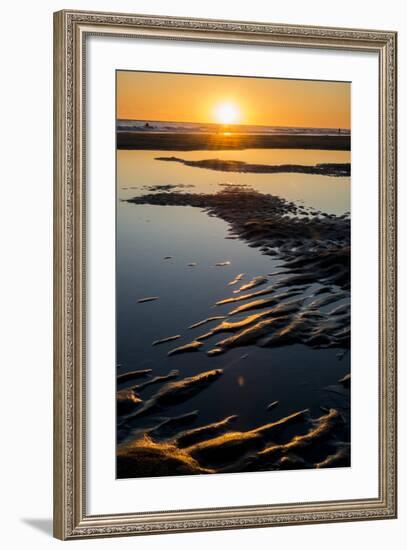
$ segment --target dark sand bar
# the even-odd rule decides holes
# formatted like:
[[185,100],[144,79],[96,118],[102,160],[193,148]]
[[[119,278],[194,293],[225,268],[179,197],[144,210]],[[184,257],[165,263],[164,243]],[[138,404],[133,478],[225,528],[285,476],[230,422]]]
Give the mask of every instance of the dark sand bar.
[[188,160],[173,156],[169,157],[156,157],[156,160],[170,162],[177,162],[188,166],[208,169],[218,171],[245,173],[297,173],[323,175],[334,176],[338,177],[345,176],[350,176],[351,167],[350,163],[326,163],[318,164],[314,166],[289,164],[281,165],[269,165],[248,163],[241,161],[216,159],[192,160]]
[[208,133],[130,132],[119,132],[117,134],[117,148],[135,150],[170,150],[174,151],[211,150],[245,149],[262,148],[306,149],[333,150],[350,150],[351,142],[350,135],[278,135],[264,134]]

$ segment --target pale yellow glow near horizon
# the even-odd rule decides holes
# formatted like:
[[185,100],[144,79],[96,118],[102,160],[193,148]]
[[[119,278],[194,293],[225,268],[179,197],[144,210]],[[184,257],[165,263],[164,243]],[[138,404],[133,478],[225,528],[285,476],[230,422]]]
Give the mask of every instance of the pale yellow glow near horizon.
[[288,126],[349,129],[351,122],[351,83],[345,82],[299,80],[247,77],[222,76],[126,71],[117,71],[117,118],[134,120],[203,123]]
[[227,102],[222,102],[216,105],[215,110],[214,108],[215,121],[223,125],[227,125],[239,122],[240,115],[239,110],[235,103],[229,101]]

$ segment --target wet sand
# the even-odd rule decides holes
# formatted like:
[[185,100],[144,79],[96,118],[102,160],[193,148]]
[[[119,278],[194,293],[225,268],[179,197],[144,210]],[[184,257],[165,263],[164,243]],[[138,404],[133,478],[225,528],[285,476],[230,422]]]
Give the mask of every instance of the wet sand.
[[335,285],[349,289],[350,283],[350,220],[347,215],[337,216],[318,211],[311,211],[274,195],[264,194],[238,187],[227,187],[215,194],[198,194],[174,192],[151,193],[127,199],[128,203],[168,206],[189,206],[204,209],[209,216],[216,216],[228,222],[230,229],[229,236],[243,240],[250,246],[261,249],[263,254],[273,256],[278,255],[285,263],[286,272],[291,274],[285,281],[287,286],[311,284],[320,281],[326,284]]
[[[242,346],[277,347],[299,344],[317,349],[336,348],[342,356],[350,350],[350,220],[347,215],[335,216],[318,211],[306,210],[282,198],[236,187],[229,187],[216,194],[196,194],[176,192],[157,192],[127,199],[132,204],[188,206],[203,209],[208,215],[221,218],[229,224],[229,237],[240,239],[265,254],[278,257],[283,264],[278,272],[245,279],[244,273],[236,273],[225,286],[225,297],[211,305],[222,313],[185,326],[185,332],[192,334],[189,343],[175,348],[171,342],[174,337],[164,338],[161,342],[168,341],[168,357],[177,366],[177,354],[195,354],[205,353],[209,359]],[[269,422],[241,431],[233,430],[234,414],[206,424],[199,424],[199,411],[193,411],[177,417],[171,413],[171,408],[188,401],[218,381],[223,376],[223,369],[215,369],[187,377],[173,370],[166,375],[129,387],[120,387],[117,394],[118,430],[117,474],[119,478],[134,477],[350,466],[350,374],[343,377],[324,391],[334,393],[338,401],[336,407],[322,408],[320,416],[312,415],[308,409],[294,410],[287,416],[278,416],[279,401],[270,401],[267,409],[272,417]],[[165,384],[152,395],[144,397],[144,387]],[[210,331],[201,332],[201,326],[211,322]],[[151,376],[147,370],[133,375]]]
[[[118,446],[117,457],[117,478],[174,475],[201,474],[270,470],[348,466],[350,462],[350,448],[346,441],[349,437],[349,427],[338,410],[331,408],[316,418],[312,417],[308,409],[296,411],[289,415],[245,431],[233,431],[233,424],[238,416],[232,415],[209,424],[187,428],[197,419],[197,411],[178,417],[165,416],[170,408],[180,400],[188,400],[198,392],[204,391],[208,384],[215,383],[222,371],[210,371],[196,376],[167,384],[145,403],[137,393],[129,398],[129,406],[134,408],[136,412],[122,416],[121,431],[133,433]],[[124,412],[122,401],[118,399],[118,413]],[[145,417],[145,426],[136,423],[141,417]],[[277,401],[269,409],[277,406]]]
[[134,132],[118,131],[117,136],[117,149],[149,150],[172,150],[176,151],[246,149],[270,148],[293,149],[336,150],[350,150],[351,144],[351,139],[349,135],[330,135],[326,136],[310,135],[243,134],[233,133],[184,133]]
[[350,177],[350,163],[324,163],[313,165],[304,165],[288,164],[280,165],[258,164],[249,163],[235,160],[208,159],[198,160],[188,160],[172,156],[170,157],[156,157],[155,160],[169,162],[177,162],[187,166],[224,172],[249,173],[274,174],[277,173],[296,173],[320,175],[340,177]]

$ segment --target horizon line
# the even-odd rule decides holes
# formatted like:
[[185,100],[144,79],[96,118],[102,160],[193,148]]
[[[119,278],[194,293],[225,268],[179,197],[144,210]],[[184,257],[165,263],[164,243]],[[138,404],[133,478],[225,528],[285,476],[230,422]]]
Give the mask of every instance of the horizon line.
[[265,124],[243,123],[225,124],[214,122],[196,122],[184,120],[170,120],[148,119],[121,118],[116,118],[116,122],[121,121],[130,121],[151,122],[174,123],[201,124],[205,124],[217,126],[249,126],[270,127],[289,128],[332,129],[339,128],[345,130],[351,131],[351,128],[342,127],[334,126],[296,126],[286,125],[288,126],[273,124]]

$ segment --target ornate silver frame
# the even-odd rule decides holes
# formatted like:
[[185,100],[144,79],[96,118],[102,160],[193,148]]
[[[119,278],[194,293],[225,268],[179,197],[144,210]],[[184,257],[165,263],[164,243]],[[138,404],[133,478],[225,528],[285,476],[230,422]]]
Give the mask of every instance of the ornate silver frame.
[[[259,527],[281,525],[396,518],[396,210],[396,32],[386,31],[313,27],[140,15],[71,11],[54,13],[54,323],[54,535],[61,539]],[[377,498],[312,503],[187,510],[183,511],[92,516],[86,514],[85,471],[85,305],[85,192],[83,78],[85,73],[84,54],[86,36],[91,34],[239,43],[370,51],[378,54],[379,66],[380,129],[379,134],[379,318],[379,494]]]

